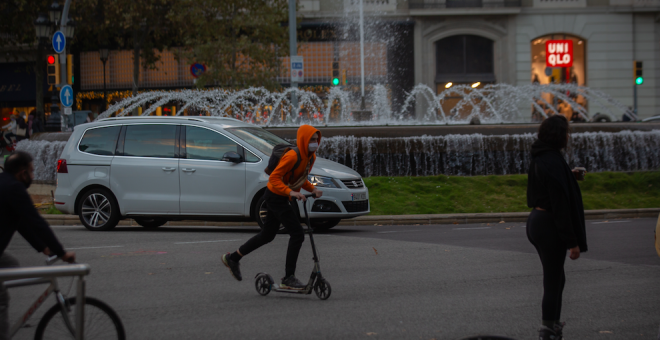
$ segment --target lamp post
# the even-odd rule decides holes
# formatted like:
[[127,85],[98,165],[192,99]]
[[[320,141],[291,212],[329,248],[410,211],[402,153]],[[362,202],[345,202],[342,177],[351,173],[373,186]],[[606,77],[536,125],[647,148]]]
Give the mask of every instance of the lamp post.
[[50,5],[49,10],[49,14],[50,20],[52,24],[57,25],[60,19],[62,12],[62,6],[56,1],[55,1]]
[[106,95],[107,97],[106,88],[106,63],[108,59],[109,55],[109,49],[104,47],[100,49],[99,50],[100,59],[103,64],[103,111],[107,110],[107,100]]
[[37,114],[36,120],[39,122],[36,124],[41,126],[44,122],[45,117],[44,112],[44,94],[43,87],[44,73],[43,61],[45,57],[44,48],[52,33],[52,23],[49,18],[45,13],[40,13],[34,23],[35,31],[37,39],[37,52],[35,65],[36,85],[36,101],[35,105]]

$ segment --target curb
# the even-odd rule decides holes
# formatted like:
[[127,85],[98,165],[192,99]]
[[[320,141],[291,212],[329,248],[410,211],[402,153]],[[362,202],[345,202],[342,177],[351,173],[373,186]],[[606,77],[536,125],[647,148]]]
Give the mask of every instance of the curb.
[[[362,216],[351,219],[342,220],[338,225],[342,226],[377,225],[419,225],[452,224],[492,223],[505,222],[525,222],[530,212],[512,212],[510,213],[485,213],[463,214],[437,214],[415,215],[386,215]],[[660,208],[645,208],[643,209],[626,209],[592,210],[585,211],[585,220],[657,217],[660,213]],[[243,227],[257,227],[257,222],[231,222],[197,221],[170,221],[165,224],[171,226],[220,226]],[[80,225],[80,221],[77,215],[50,215],[44,214],[43,216],[50,225]],[[132,219],[120,220],[119,226],[140,226]]]

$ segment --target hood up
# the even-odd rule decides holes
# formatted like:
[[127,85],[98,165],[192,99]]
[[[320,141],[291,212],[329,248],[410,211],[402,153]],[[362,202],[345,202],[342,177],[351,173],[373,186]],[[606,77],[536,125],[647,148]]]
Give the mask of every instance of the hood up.
[[298,148],[300,152],[303,157],[309,157],[309,152],[308,147],[310,140],[315,133],[319,132],[319,145],[321,141],[321,135],[320,131],[313,127],[309,125],[301,125],[297,132],[297,138],[296,143]]

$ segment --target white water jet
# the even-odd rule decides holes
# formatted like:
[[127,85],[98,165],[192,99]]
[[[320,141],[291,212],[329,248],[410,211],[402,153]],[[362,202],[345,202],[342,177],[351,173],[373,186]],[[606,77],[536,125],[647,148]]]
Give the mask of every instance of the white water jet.
[[[576,101],[578,94],[588,102],[593,113],[599,108],[610,115],[613,121],[628,109],[601,91],[572,84],[527,85],[515,86],[504,84],[487,85],[482,88],[473,88],[467,85],[455,85],[437,94],[434,90],[423,84],[415,86],[408,94],[399,112],[393,111],[386,86],[378,84],[371,87],[366,100],[374,114],[372,121],[354,122],[350,112],[359,107],[359,94],[339,87],[331,87],[323,99],[313,92],[291,87],[281,92],[272,92],[259,86],[240,90],[213,89],[207,90],[154,91],[126,98],[110,106],[99,118],[106,118],[112,115],[125,116],[138,107],[144,107],[142,115],[151,115],[160,107],[166,105],[178,105],[177,116],[191,109],[197,114],[216,116],[227,116],[265,126],[298,126],[302,120],[292,114],[291,95],[295,93],[301,108],[315,114],[315,118],[303,121],[316,125],[368,125],[466,124],[474,117],[486,124],[528,122],[533,108],[542,115],[547,116],[539,103],[546,105],[552,113],[557,114],[557,109],[543,98],[549,95],[570,105],[572,110],[588,120],[589,116],[587,109]],[[257,112],[270,112],[267,118],[255,119]],[[421,116],[415,114],[416,104],[425,109]],[[449,99],[457,101],[453,107],[447,107]],[[526,108],[521,113],[518,108]]]

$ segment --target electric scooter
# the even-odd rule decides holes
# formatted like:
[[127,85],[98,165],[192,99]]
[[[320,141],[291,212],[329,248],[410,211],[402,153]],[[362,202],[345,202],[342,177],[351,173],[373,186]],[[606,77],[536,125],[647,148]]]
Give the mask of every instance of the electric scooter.
[[[331,294],[331,287],[328,281],[322,276],[318,257],[313,237],[313,231],[307,209],[307,202],[303,203],[307,227],[305,233],[309,234],[309,237],[313,253],[314,268],[311,274],[310,279],[305,287],[300,289],[290,288],[283,288],[273,280],[272,276],[266,273],[258,273],[255,277],[255,287],[258,293],[263,296],[268,295],[272,289],[276,292],[299,294],[311,294],[312,290],[314,291],[319,299],[324,300],[328,299]],[[306,194],[306,198],[315,197],[311,194]]]

